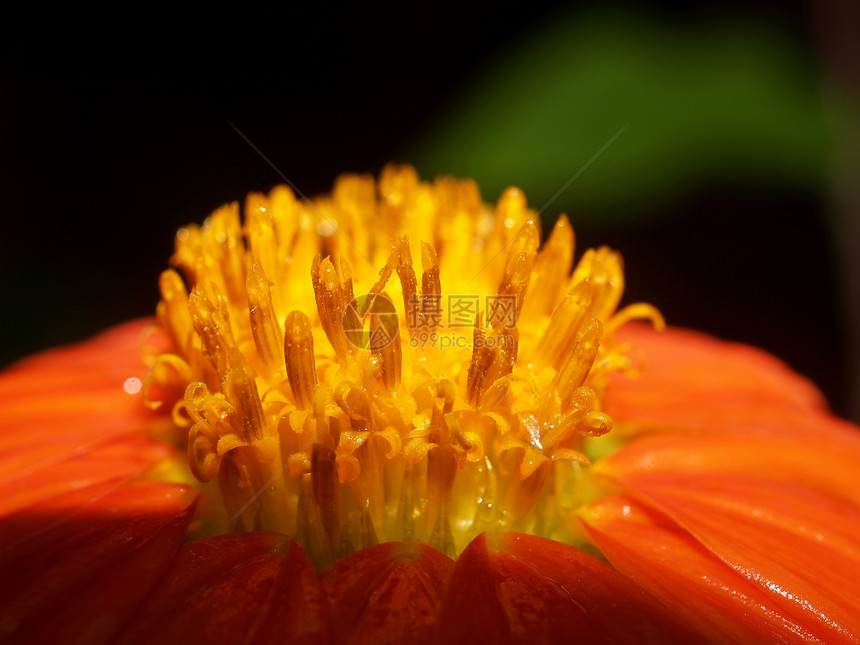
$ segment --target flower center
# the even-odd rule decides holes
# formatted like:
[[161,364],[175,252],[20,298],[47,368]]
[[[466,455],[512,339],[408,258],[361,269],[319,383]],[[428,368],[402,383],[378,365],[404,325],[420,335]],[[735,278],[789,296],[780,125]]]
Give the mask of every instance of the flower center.
[[641,303],[616,312],[623,288],[621,256],[606,248],[587,251],[573,270],[574,233],[563,215],[541,249],[539,219],[518,189],[508,189],[493,208],[483,204],[474,181],[446,178],[420,183],[413,168],[388,166],[379,178],[350,175],[339,178],[331,195],[307,203],[299,200],[285,187],[247,197],[242,225],[236,203],[217,210],[199,227],[190,225],[177,232],[174,266],[161,275],[158,320],[175,347],[157,357],[150,379],[160,383],[180,382],[186,389],[172,416],[186,429],[190,469],[201,482],[216,482],[225,530],[276,530],[298,539],[318,565],[379,541],[417,539],[454,556],[480,531],[515,530],[570,540],[582,490],[577,466],[587,464],[584,441],[610,431],[613,422],[600,408],[609,372],[631,369],[623,346],[613,343],[613,330],[634,316],[662,322],[657,310]]

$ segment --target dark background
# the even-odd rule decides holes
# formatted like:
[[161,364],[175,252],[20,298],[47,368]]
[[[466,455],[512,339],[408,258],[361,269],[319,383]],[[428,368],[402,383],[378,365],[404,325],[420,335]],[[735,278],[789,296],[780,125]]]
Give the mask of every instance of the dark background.
[[[0,240],[0,366],[42,348],[81,339],[120,321],[153,313],[158,297],[155,280],[171,254],[173,231],[185,222],[200,221],[216,206],[281,182],[280,178],[230,127],[233,122],[291,181],[309,196],[328,190],[337,174],[347,170],[377,173],[388,160],[422,163],[410,156],[437,135],[433,125],[457,108],[457,99],[501,58],[563,10],[562,4],[521,3],[515,9],[470,7],[449,1],[402,9],[392,3],[350,8],[321,5],[198,16],[163,14],[98,22],[95,16],[51,16],[52,26],[33,27],[36,16],[6,27],[1,83],[2,236]],[[840,273],[829,192],[799,185],[764,186],[717,176],[670,201],[648,207],[648,217],[602,220],[600,207],[583,208],[583,224],[573,215],[579,247],[608,244],[621,250],[626,261],[629,299],[657,304],[670,323],[761,346],[778,355],[819,384],[838,413],[849,414],[848,323],[845,316],[846,280]],[[775,26],[798,47],[804,76],[827,68],[813,6],[800,2],[783,3],[778,10],[756,2],[724,4],[720,11],[752,11]],[[700,20],[714,9],[679,1],[637,5],[653,19],[679,25]],[[553,196],[524,186],[537,208]],[[587,171],[599,176],[600,159]],[[552,218],[565,208],[549,207]]]

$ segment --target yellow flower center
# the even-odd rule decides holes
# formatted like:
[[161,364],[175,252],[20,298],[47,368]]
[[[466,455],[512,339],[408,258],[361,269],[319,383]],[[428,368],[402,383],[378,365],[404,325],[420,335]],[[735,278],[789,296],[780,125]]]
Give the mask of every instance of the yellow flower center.
[[570,540],[575,533],[573,513],[583,500],[577,465],[588,465],[583,441],[610,431],[613,422],[600,408],[609,372],[631,369],[624,347],[613,343],[613,330],[634,316],[663,322],[650,305],[636,304],[616,313],[623,288],[621,256],[606,248],[587,251],[572,272],[574,235],[566,216],[560,218],[542,248],[539,219],[518,189],[508,189],[493,208],[483,203],[474,181],[444,178],[422,183],[412,168],[388,166],[377,183],[370,176],[342,175],[330,196],[302,202],[286,187],[247,197],[242,224],[237,203],[218,209],[199,227],[191,225],[178,231],[173,262],[185,278],[171,268],[161,275],[158,320],[175,345],[153,365],[152,380],[188,385],[172,416],[186,428],[190,469],[201,482],[217,482],[225,530],[276,530],[298,539],[318,565],[379,541],[417,539],[454,556],[480,531],[516,530]]

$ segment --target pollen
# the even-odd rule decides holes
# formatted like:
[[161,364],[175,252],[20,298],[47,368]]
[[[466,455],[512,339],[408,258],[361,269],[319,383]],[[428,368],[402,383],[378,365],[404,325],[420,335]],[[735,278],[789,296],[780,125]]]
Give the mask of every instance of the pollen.
[[285,186],[247,197],[243,210],[235,203],[216,210],[201,226],[189,225],[178,231],[171,268],[162,273],[157,319],[173,345],[155,358],[146,391],[155,383],[179,388],[183,393],[171,412],[187,447],[189,467],[211,498],[203,506],[223,519],[206,521],[212,531],[273,530],[297,539],[320,566],[360,548],[386,541],[418,540],[455,556],[480,532],[518,531],[558,538],[569,534],[581,489],[579,467],[589,466],[584,443],[611,430],[613,421],[600,409],[610,372],[631,370],[630,348],[613,340],[615,330],[630,318],[646,318],[661,326],[660,313],[642,302],[617,311],[624,286],[622,258],[609,248],[588,249],[574,267],[574,232],[566,216],[561,216],[541,246],[540,220],[519,189],[508,188],[494,206],[485,204],[474,181],[444,178],[424,183],[411,167],[389,165],[378,178],[346,174],[337,180],[331,194],[310,201],[299,199]]

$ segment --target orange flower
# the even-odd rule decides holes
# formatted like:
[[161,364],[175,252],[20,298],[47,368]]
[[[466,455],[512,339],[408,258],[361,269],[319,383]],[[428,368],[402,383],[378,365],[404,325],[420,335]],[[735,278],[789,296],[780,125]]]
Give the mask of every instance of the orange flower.
[[[673,329],[662,332],[627,320],[641,316],[663,323],[648,304],[615,311],[623,286],[620,257],[606,249],[587,252],[572,272],[573,234],[563,218],[540,250],[536,215],[513,189],[492,209],[483,205],[473,183],[446,179],[422,184],[410,168],[388,167],[380,179],[343,176],[330,197],[305,205],[284,189],[249,197],[242,228],[235,205],[216,212],[204,226],[179,231],[174,271],[164,273],[157,321],[133,321],[81,345],[42,353],[0,374],[0,571],[0,639],[12,642],[468,642],[479,638],[496,642],[857,642],[860,637],[860,438],[855,427],[831,417],[815,388],[760,351]],[[422,257],[421,289],[411,257]]]

